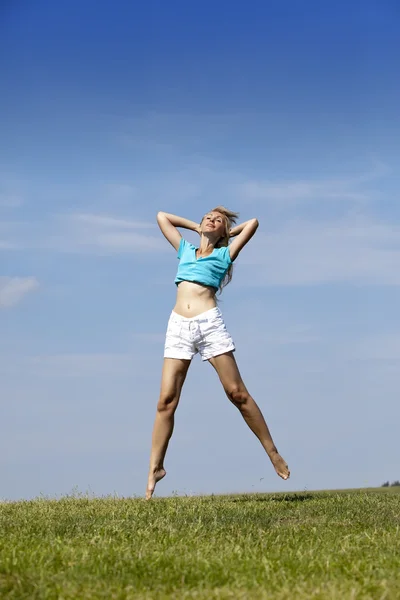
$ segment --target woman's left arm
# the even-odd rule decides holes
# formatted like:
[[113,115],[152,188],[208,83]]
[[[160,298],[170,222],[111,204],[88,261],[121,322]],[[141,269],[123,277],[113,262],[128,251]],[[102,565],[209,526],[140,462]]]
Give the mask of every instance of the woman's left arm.
[[233,228],[230,232],[230,237],[235,237],[235,240],[230,244],[229,248],[231,260],[234,261],[242,249],[249,241],[253,237],[259,225],[258,219],[254,218],[239,225]]

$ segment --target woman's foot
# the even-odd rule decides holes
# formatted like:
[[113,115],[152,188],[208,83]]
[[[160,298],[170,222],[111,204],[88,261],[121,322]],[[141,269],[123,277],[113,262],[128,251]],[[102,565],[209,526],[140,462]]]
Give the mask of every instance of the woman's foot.
[[151,498],[154,492],[156,484],[166,475],[166,472],[164,468],[160,468],[162,469],[151,470],[149,474],[147,487],[146,494],[146,500],[152,499]]
[[276,451],[272,453],[271,452],[270,459],[278,475],[285,480],[287,480],[290,476],[290,472],[287,464],[285,460],[281,457],[277,451]]

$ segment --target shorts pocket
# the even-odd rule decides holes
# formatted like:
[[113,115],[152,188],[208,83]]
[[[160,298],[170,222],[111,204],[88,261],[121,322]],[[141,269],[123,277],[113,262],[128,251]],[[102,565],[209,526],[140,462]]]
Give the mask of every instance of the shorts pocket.
[[200,323],[200,330],[203,338],[214,338],[223,335],[226,330],[224,322],[221,316],[217,316],[210,319],[206,322]]
[[179,337],[181,334],[182,328],[182,324],[181,322],[170,319],[168,323],[167,331],[167,335],[169,335],[175,337]]

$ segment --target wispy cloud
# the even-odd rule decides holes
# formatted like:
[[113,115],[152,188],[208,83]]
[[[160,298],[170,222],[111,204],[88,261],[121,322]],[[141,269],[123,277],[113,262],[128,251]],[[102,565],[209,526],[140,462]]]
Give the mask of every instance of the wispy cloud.
[[366,219],[348,219],[339,221],[321,222],[291,221],[269,235],[258,233],[249,246],[243,250],[240,261],[246,268],[247,281],[252,277],[253,285],[306,285],[333,282],[361,283],[383,285],[400,285],[400,226]]
[[39,283],[35,277],[0,277],[0,308],[7,308],[16,305],[26,294],[35,290],[39,287]]
[[390,173],[389,167],[381,163],[376,163],[372,169],[364,173],[343,178],[343,177],[323,179],[274,181],[266,180],[249,180],[239,184],[237,188],[238,194],[245,201],[266,201],[284,205],[319,200],[338,200],[363,203],[371,198],[371,189],[364,189],[366,185]]
[[105,255],[131,253],[152,253],[165,248],[165,244],[154,223],[103,214],[81,213],[68,214],[51,216],[41,221],[7,223],[3,224],[3,234],[6,238],[1,241],[0,248],[17,248],[47,250],[62,252]]
[[95,227],[113,228],[118,228],[124,230],[153,229],[157,229],[157,225],[154,223],[130,220],[128,219],[117,218],[110,216],[93,214],[79,213],[68,217],[78,223],[80,223]]
[[[204,199],[205,189],[209,198],[216,189],[218,195],[225,193],[230,200],[234,197],[243,202],[268,202],[277,205],[307,203],[314,201],[341,201],[364,203],[370,199],[373,194],[370,184],[389,174],[391,168],[375,157],[370,158],[370,165],[359,173],[321,177],[307,176],[301,179],[288,177],[287,179],[265,178],[247,176],[246,171],[231,167],[223,160],[211,157],[204,152],[205,142],[208,148],[224,143],[228,147],[237,140],[237,134],[242,128],[247,132],[253,128],[257,128],[259,121],[255,115],[238,114],[216,115],[208,114],[202,115],[149,112],[136,118],[123,117],[119,120],[121,130],[117,135],[117,139],[128,147],[148,156],[162,157],[161,166],[167,162],[170,176],[175,172],[181,182],[185,182],[189,190],[193,185],[196,198]],[[263,115],[259,115],[259,119],[263,122]],[[169,186],[164,184],[167,194]],[[165,173],[159,173],[161,177],[165,177]],[[208,189],[211,181],[213,189]]]
[[238,189],[239,193],[245,200],[258,201],[268,201],[292,203],[317,199],[338,199],[356,201],[364,201],[368,198],[367,194],[349,190],[341,183],[334,181],[319,182],[306,180],[274,182],[258,181],[251,180],[239,185]]
[[[106,215],[80,213],[58,218],[60,229],[60,235],[52,239],[53,246],[65,251],[80,252],[84,251],[92,253],[136,253],[156,251],[164,247],[163,240],[154,230],[158,229],[154,223],[120,218]],[[148,230],[154,233],[144,233]]]
[[[172,210],[194,219],[200,218],[203,207],[219,203],[241,207],[244,219],[251,203],[257,201],[257,214],[261,223],[260,232],[245,251],[240,261],[256,262],[254,247],[263,257],[263,271],[270,283],[285,284],[351,280],[354,276],[358,281],[397,282],[396,270],[389,272],[399,257],[397,240],[389,248],[387,235],[394,231],[389,223],[375,223],[369,218],[357,221],[360,216],[368,214],[367,204],[382,192],[374,191],[373,183],[389,173],[388,167],[379,162],[364,172],[346,177],[279,181],[249,180],[244,174],[200,159],[197,165],[185,163],[179,168],[155,178],[108,184],[109,204],[105,207],[90,208],[84,199],[77,204],[83,208],[69,214],[54,215],[28,222],[5,222],[1,227],[0,249],[21,248],[47,250],[77,254],[116,255],[130,254],[145,257],[161,256],[166,243],[158,231],[154,222],[146,220],[160,209],[166,209],[171,201]],[[132,202],[114,203],[115,196],[125,198],[140,197],[141,201],[140,213],[144,218],[133,217]],[[261,234],[264,219],[268,219],[268,225],[275,232],[264,239]],[[306,215],[307,219],[293,221],[294,216]],[[267,278],[262,276],[258,280],[262,282]],[[341,214],[343,220],[335,220]]]

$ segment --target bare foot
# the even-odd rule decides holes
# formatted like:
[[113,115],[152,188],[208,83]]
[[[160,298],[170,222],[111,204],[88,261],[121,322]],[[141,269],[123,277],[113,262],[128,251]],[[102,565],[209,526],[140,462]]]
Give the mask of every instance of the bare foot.
[[287,480],[290,476],[290,472],[287,464],[285,460],[280,456],[278,452],[274,452],[270,457],[270,459],[278,475],[285,480]]
[[147,500],[151,499],[152,495],[153,495],[156,484],[164,477],[165,477],[166,473],[165,469],[162,468],[154,471],[150,471],[148,479],[148,481],[146,493],[146,500]]

